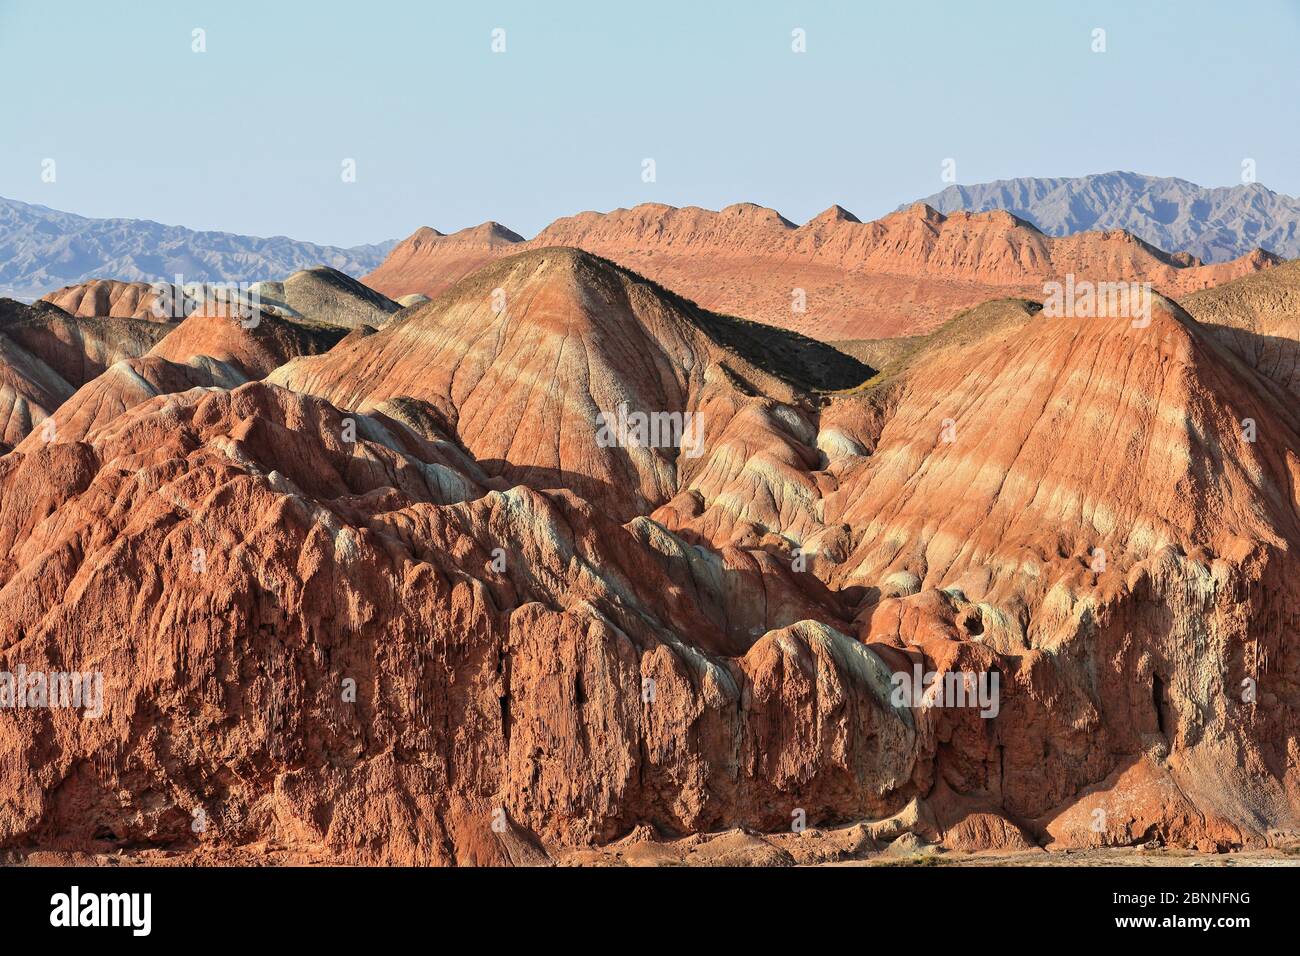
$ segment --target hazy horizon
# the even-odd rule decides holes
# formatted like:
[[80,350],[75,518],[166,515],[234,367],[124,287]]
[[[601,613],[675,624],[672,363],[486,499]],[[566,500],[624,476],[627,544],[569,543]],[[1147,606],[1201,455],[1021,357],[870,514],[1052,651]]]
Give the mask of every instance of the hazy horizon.
[[[418,229],[433,224],[421,223],[402,235],[395,235],[382,239],[348,245],[320,242],[313,237],[281,233],[269,234],[260,234],[234,229],[200,229],[183,222],[169,222],[128,215],[121,215],[102,217],[86,215],[76,210],[64,209],[0,194],[0,201],[15,201],[61,213],[92,219],[121,219],[142,222],[152,222],[168,228],[177,227],[199,232],[220,233],[267,239],[283,238],[345,248],[352,248],[370,245],[382,245],[387,242],[399,242],[407,238]],[[1076,177],[1025,175],[985,183],[959,182],[951,185],[968,188],[997,182],[1022,179],[1056,179],[1083,178],[1090,175],[1135,174],[1142,176],[1151,175],[1133,170],[1108,170],[1100,173],[1084,174]],[[836,205],[857,216],[864,222],[887,215],[896,209],[887,210],[875,216],[858,215],[858,211],[833,200],[803,219],[788,216],[781,208],[770,207],[797,226],[807,223],[819,213]],[[525,232],[514,228],[509,221],[498,217],[488,217],[488,219],[466,224],[455,229],[438,229],[446,235],[461,229],[473,228],[488,222],[494,221],[518,233],[526,240],[534,238],[549,222],[533,232]],[[609,213],[620,207],[611,207],[599,209],[575,209],[567,213],[562,213],[557,218],[588,212]],[[1228,188],[1242,184],[1238,183],[1219,186],[1189,181],[1194,185],[1205,189]],[[730,203],[702,208],[718,211],[730,205],[746,203],[750,200],[737,199]],[[901,207],[930,198],[931,196],[916,196],[901,202]],[[1289,195],[1272,189],[1264,182],[1254,184],[1276,194]],[[1186,179],[1178,175],[1158,178]],[[661,201],[647,199],[641,203],[655,203]],[[668,203],[666,205],[682,208],[676,204]]]
[[[535,231],[529,232],[514,228],[509,220],[493,217],[459,226],[454,229],[442,229],[431,223],[420,223],[403,234],[365,242],[347,244],[321,242],[311,236],[284,234],[253,233],[236,229],[200,229],[183,222],[170,222],[127,215],[103,216],[88,216],[76,210],[48,206],[44,203],[25,200],[0,194],[0,200],[14,201],[49,209],[56,212],[93,219],[122,219],[143,222],[153,222],[165,227],[177,227],[199,232],[221,233],[267,239],[284,238],[323,245],[350,248],[404,240],[421,227],[432,226],[445,234],[474,227],[494,221],[518,233],[526,240],[532,239],[551,222],[545,223]],[[791,217],[778,207],[770,207],[797,226],[808,222],[819,213],[836,205],[857,216],[864,222],[880,218],[913,202],[919,202],[931,197],[933,193],[928,196],[917,196],[903,200],[895,207],[873,216],[864,215],[840,202],[831,200],[805,218]],[[1078,178],[1095,175],[1132,174],[1147,176],[1152,175],[1134,170],[1109,170],[1072,177],[1030,174],[1006,178],[985,183],[963,182],[944,184],[960,187],[971,187],[1005,181],[1029,179],[1044,180]],[[595,209],[577,209],[560,214],[557,218],[588,212],[610,213],[623,206]],[[1187,180],[1196,186],[1207,189],[1230,188],[1243,184],[1231,183],[1222,185],[1199,183]],[[731,205],[751,202],[742,198],[731,202],[702,208],[718,211]],[[1279,195],[1290,195],[1270,188],[1267,183],[1260,182],[1254,184]],[[1171,175],[1159,178],[1186,180],[1186,177]],[[641,203],[657,203],[661,200],[645,199]],[[667,203],[666,205],[682,208],[679,204]],[[937,188],[934,193],[943,191]]]

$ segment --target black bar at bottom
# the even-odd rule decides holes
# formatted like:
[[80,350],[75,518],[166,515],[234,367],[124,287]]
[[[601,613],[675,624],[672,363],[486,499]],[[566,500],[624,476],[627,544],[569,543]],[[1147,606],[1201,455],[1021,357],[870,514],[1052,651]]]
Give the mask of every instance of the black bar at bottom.
[[[527,869],[507,870],[223,868],[0,868],[0,923],[10,944],[32,935],[87,943],[96,938],[134,944],[218,943],[248,939],[334,946],[421,931],[435,946],[467,934],[497,944],[513,937],[534,944],[589,942],[700,940],[715,937],[733,944],[751,934],[760,943],[780,927],[840,931],[871,928],[871,939],[919,943],[936,933],[990,933],[1052,931],[1053,938],[1150,937],[1180,940],[1194,934],[1226,944],[1259,929],[1278,932],[1295,919],[1293,867],[1207,866],[1192,867],[959,867],[831,867],[807,869]],[[119,926],[71,926],[71,922],[114,922]]]

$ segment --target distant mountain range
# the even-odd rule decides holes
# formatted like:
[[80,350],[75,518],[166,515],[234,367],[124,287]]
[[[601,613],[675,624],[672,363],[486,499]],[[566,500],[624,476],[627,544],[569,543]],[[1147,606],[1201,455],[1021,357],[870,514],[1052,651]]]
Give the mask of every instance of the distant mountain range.
[[357,277],[379,266],[396,241],[345,248],[303,242],[280,236],[267,238],[195,230],[143,220],[89,218],[0,197],[0,296],[31,300],[70,284],[104,278],[131,281],[170,281],[179,273],[191,282],[276,280],[302,269],[325,265]]
[[1123,229],[1168,252],[1189,252],[1206,263],[1229,261],[1259,247],[1285,258],[1300,257],[1300,199],[1276,193],[1257,183],[1209,189],[1178,178],[1149,176],[1128,172],[1112,172],[1073,178],[1021,178],[967,186],[954,185],[921,201],[942,212],[1005,210],[1032,223],[1048,235],[1061,236],[1085,231]]

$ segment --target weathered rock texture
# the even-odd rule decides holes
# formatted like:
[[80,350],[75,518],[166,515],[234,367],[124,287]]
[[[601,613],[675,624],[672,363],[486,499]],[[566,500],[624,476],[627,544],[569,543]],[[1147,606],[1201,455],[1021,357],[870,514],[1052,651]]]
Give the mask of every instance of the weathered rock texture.
[[324,325],[335,325],[353,329],[362,326],[378,327],[403,307],[338,270],[323,266],[296,272],[283,282],[261,282],[254,285],[262,308],[283,317]]
[[[1300,423],[1279,370],[1252,363],[1172,302],[1159,299],[1145,328],[1117,319],[1047,318],[1034,304],[1010,299],[974,308],[893,357],[880,373],[794,335],[713,315],[612,263],[571,249],[510,256],[374,330],[359,327],[325,354],[192,317],[144,361],[176,369],[239,369],[240,381],[165,379],[111,413],[61,421],[56,441],[31,437],[0,461],[0,669],[102,671],[104,715],[57,709],[0,709],[0,849],[293,853],[324,862],[505,864],[604,858],[610,843],[675,860],[657,841],[734,828],[777,832],[844,824],[823,853],[733,833],[700,854],[720,863],[814,861],[849,852],[1167,844],[1214,850],[1272,845],[1298,822],[1297,476]],[[595,415],[624,402],[633,410],[701,414],[700,451],[596,441]],[[892,684],[915,669],[999,683],[988,708],[944,697],[898,700]]]
[[126,319],[86,319],[72,316],[56,306],[42,301],[29,306],[9,299],[0,299],[0,453],[6,452],[49,418],[79,387],[114,362],[139,355],[151,348],[168,330],[166,326]]
[[680,486],[680,474],[700,461],[674,447],[601,447],[597,415],[616,415],[621,404],[631,412],[697,416],[702,451],[747,407],[758,405],[738,383],[793,403],[797,384],[854,385],[871,370],[826,346],[789,333],[709,314],[605,261],[573,249],[551,249],[519,254],[480,272],[432,302],[408,311],[373,335],[353,337],[321,357],[297,359],[272,374],[269,381],[324,397],[339,406],[367,411],[401,399],[419,403],[454,430],[467,447],[489,470],[542,487],[566,487],[627,519],[666,501]]
[[41,301],[50,303],[79,318],[128,318],[152,321],[164,321],[155,308],[157,297],[150,284],[142,281],[131,282],[108,279],[94,279],[61,288],[44,296]]
[[1188,311],[1207,327],[1230,350],[1255,369],[1286,387],[1293,394],[1300,395],[1300,260],[1294,260],[1255,276],[1247,276],[1211,289],[1192,294],[1184,300]]
[[99,425],[106,424],[127,409],[155,396],[200,387],[230,388],[264,376],[293,357],[324,352],[344,337],[345,331],[339,326],[305,326],[264,313],[242,319],[223,306],[217,305],[199,310],[174,327],[143,355],[120,359],[68,396],[38,433],[28,434],[26,450],[48,442],[80,441]]
[[147,352],[172,330],[170,325],[150,321],[106,317],[92,318],[70,315],[59,307],[40,301],[29,306],[9,300],[0,300],[0,333],[44,362],[74,388],[80,387],[118,361],[139,356]]

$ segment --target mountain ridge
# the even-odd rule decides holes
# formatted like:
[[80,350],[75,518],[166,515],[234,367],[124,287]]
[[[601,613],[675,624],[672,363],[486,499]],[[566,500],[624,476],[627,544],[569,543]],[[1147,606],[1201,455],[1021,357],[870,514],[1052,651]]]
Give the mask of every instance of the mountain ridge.
[[1003,209],[1025,218],[1048,235],[1061,236],[1084,231],[1121,228],[1170,253],[1187,252],[1208,263],[1229,261],[1259,247],[1288,259],[1300,256],[1300,199],[1275,192],[1257,182],[1221,187],[1204,187],[1179,177],[1157,177],[1123,170],[1075,177],[1024,177],[967,185],[954,184],[921,200],[943,213]]
[[1167,252],[1124,230],[1095,231],[1060,237],[1049,236],[1032,223],[1004,210],[943,213],[921,202],[866,223],[836,205],[798,227],[773,209],[740,202],[718,210],[647,203],[603,213],[588,211],[555,220],[530,241],[504,237],[484,225],[445,235],[425,226],[395,246],[386,261],[362,280],[394,300],[413,293],[434,297],[471,272],[504,255],[550,246],[576,247],[611,260],[698,302],[704,309],[744,317],[827,341],[929,333],[957,312],[997,297],[1042,295],[1044,283],[1071,275],[1100,281],[1150,281],[1159,292],[1177,297],[1275,264],[1277,257],[1256,250],[1228,263],[1201,264],[1196,259]]
[[202,231],[140,219],[96,219],[0,196],[0,296],[32,300],[60,288],[96,279],[113,279],[129,282],[172,281],[178,272],[189,282],[257,281],[324,264],[350,274],[361,274],[375,267],[397,241],[341,247],[296,240],[285,236],[259,237],[219,231]]

